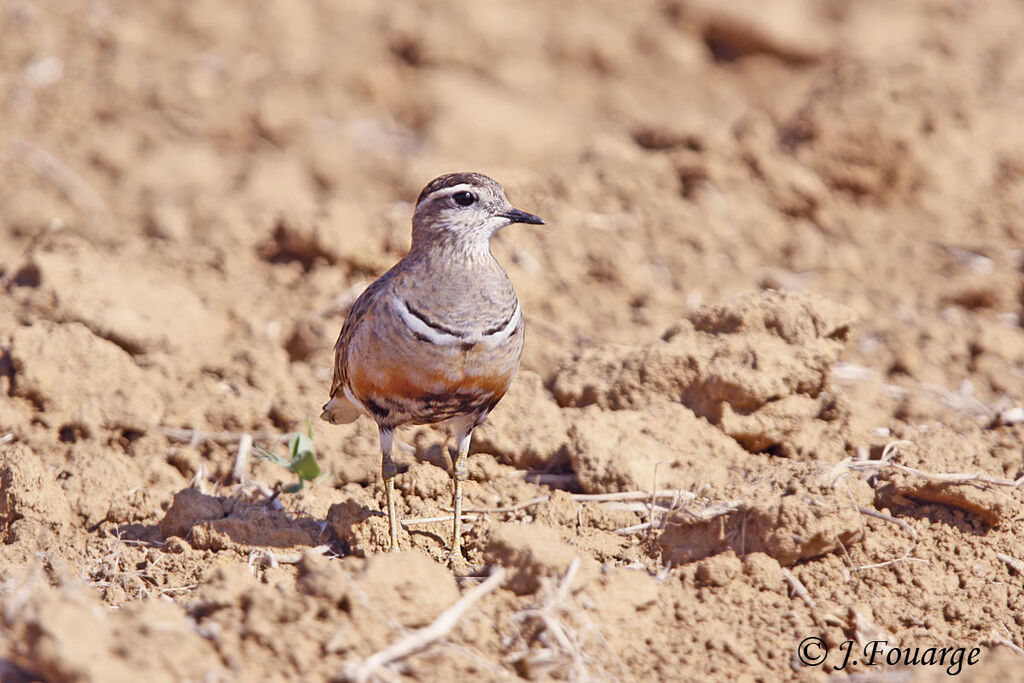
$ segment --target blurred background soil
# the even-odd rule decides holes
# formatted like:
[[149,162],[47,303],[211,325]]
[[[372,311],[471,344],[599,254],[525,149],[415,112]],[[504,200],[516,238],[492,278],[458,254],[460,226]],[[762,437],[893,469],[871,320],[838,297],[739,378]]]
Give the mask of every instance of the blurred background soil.
[[[839,673],[840,644],[981,648],[980,662],[962,674],[975,680],[1013,679],[1024,656],[1022,493],[1024,416],[1024,125],[1024,4],[1008,2],[833,0],[477,2],[3,0],[0,16],[0,680],[315,680],[357,674],[360,662],[438,616],[498,564],[506,569],[504,585],[481,599],[446,637],[372,675],[435,680],[817,679],[881,671],[860,661]],[[470,470],[467,557],[477,577],[454,577],[444,565],[449,523],[424,521],[450,514],[445,434],[426,428],[406,431],[398,463],[404,552],[387,555],[375,427],[367,419],[343,428],[312,422],[323,477],[296,494],[267,495],[291,474],[260,460],[237,461],[250,437],[266,448],[316,415],[327,396],[333,340],[354,297],[408,248],[411,203],[428,179],[458,169],[485,172],[504,184],[513,202],[549,224],[508,228],[492,244],[522,299],[528,330],[522,373],[476,439]],[[824,666],[801,666],[796,644],[813,635],[832,649]],[[945,666],[915,666],[906,679],[944,678]]]

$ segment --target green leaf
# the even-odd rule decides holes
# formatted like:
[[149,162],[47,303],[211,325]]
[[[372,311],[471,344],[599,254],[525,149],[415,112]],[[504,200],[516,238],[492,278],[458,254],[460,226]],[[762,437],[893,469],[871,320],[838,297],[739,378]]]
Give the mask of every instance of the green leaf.
[[313,442],[311,437],[301,433],[295,433],[289,443],[289,449],[293,462],[307,453],[313,454]]
[[294,473],[304,480],[312,481],[320,475],[320,468],[311,449],[307,450],[298,457],[292,461],[290,468]]
[[303,486],[303,482],[301,479],[298,483],[284,487],[282,490],[284,493],[293,494],[298,492],[302,490]]

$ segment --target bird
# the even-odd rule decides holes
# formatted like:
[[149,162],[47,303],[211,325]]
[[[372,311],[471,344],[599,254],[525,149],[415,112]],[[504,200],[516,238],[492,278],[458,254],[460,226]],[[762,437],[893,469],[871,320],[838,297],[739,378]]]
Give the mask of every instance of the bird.
[[320,417],[331,424],[349,424],[365,414],[378,425],[391,551],[399,547],[394,481],[397,471],[392,457],[395,429],[405,425],[442,424],[453,429],[455,446],[452,452],[453,522],[450,556],[453,565],[462,559],[461,528],[463,487],[468,471],[467,462],[472,434],[504,396],[519,368],[524,344],[524,314],[509,277],[490,250],[491,237],[510,224],[545,224],[543,218],[513,207],[500,183],[481,173],[464,172],[442,175],[429,182],[419,194],[412,216],[412,237],[410,251],[356,299],[342,325],[335,347],[330,397]]

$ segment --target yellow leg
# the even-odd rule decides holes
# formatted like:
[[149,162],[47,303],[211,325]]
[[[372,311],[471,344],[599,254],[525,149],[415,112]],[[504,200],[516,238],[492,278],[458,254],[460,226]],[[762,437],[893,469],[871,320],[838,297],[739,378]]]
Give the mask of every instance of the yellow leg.
[[386,503],[389,523],[390,543],[390,550],[399,550],[398,516],[397,518],[394,484],[394,478],[398,472],[392,458],[393,430],[380,428],[380,438],[382,455],[381,466],[381,472],[385,487]]
[[456,445],[457,451],[453,460],[453,470],[452,475],[454,484],[453,501],[453,532],[450,558],[453,566],[463,561],[461,550],[461,534],[463,486],[468,476],[468,469],[467,460],[472,431],[472,426],[464,428],[458,428],[456,435]]

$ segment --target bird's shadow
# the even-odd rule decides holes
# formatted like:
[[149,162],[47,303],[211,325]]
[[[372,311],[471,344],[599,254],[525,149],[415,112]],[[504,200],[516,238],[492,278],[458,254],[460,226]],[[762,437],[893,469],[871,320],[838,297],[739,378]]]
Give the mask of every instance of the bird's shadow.
[[250,496],[225,496],[203,493],[196,489],[187,488],[177,492],[162,520],[156,524],[131,523],[119,525],[114,531],[119,539],[158,546],[175,536],[185,539],[194,547],[217,549],[234,546],[271,547],[277,548],[321,545],[332,540],[328,523],[303,514],[296,514],[273,504],[273,499],[256,499]]

